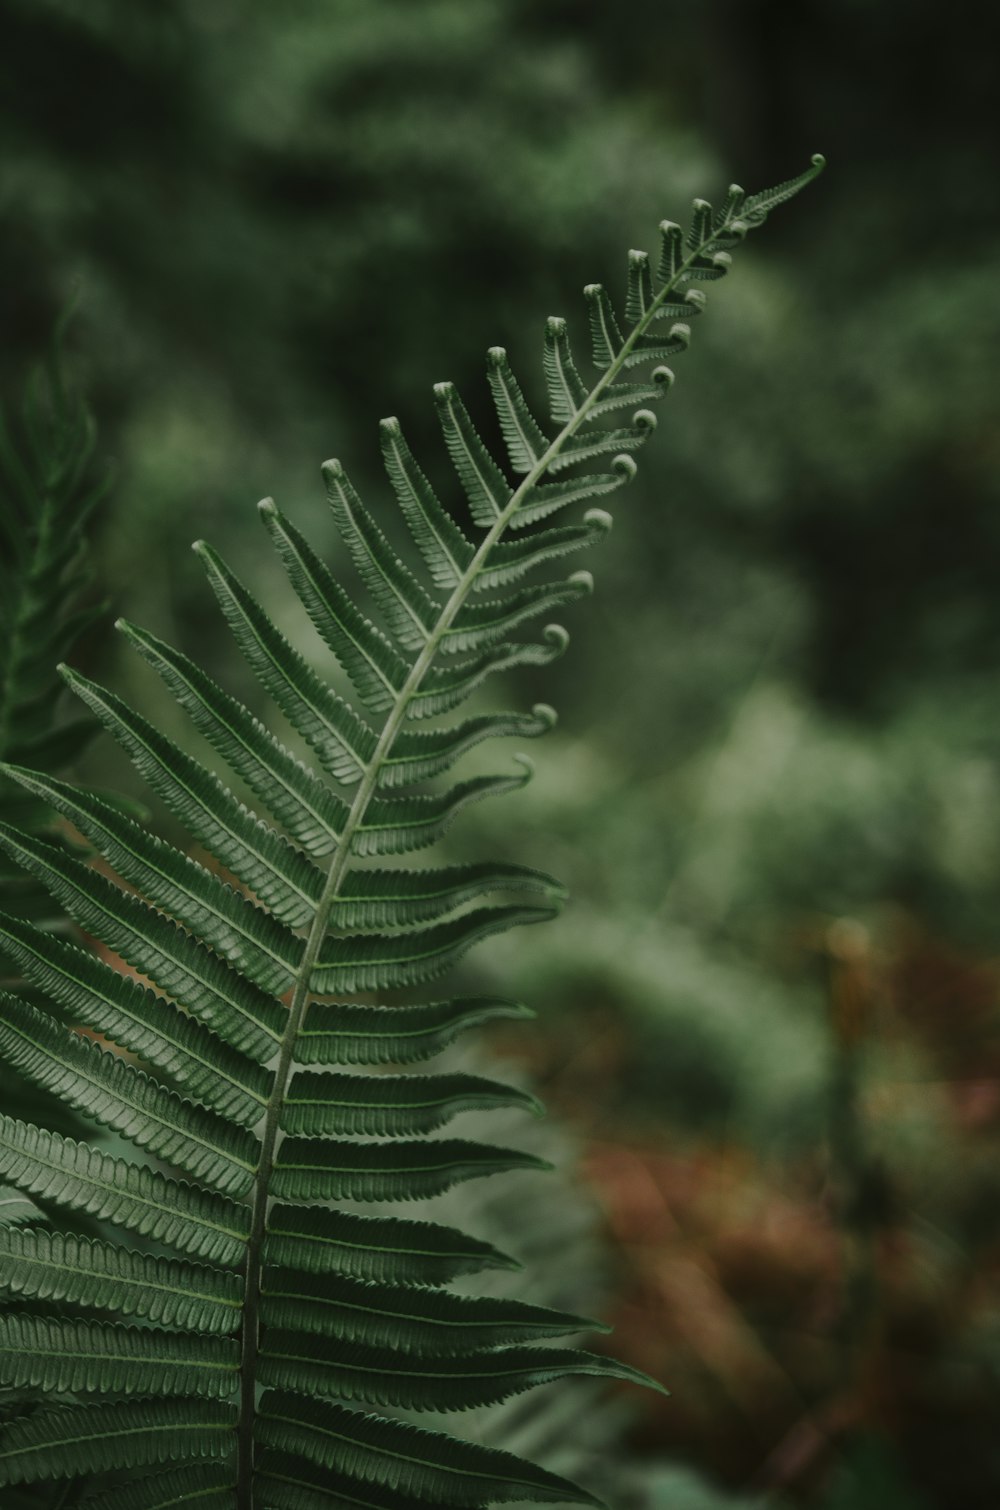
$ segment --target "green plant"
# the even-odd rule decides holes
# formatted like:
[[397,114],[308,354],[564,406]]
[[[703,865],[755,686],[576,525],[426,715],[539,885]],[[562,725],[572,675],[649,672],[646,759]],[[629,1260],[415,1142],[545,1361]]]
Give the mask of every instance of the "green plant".
[[[85,405],[66,379],[61,349],[65,317],[55,331],[47,361],[33,370],[19,399],[0,418],[0,761],[54,774],[70,767],[99,726],[91,716],[60,718],[62,683],[55,665],[106,610],[94,592],[85,528],[104,493],[108,473],[94,470],[94,426]],[[43,926],[60,926],[61,919],[44,887],[4,854],[0,856],[0,910]],[[58,816],[45,801],[0,773],[0,822],[60,841]],[[40,1116],[67,1132],[84,1125],[53,1097],[46,1097],[6,1072],[0,1079],[7,1114]],[[3,1221],[28,1220],[39,1214],[28,1198],[7,1192],[3,1197]],[[24,988],[18,965],[0,946],[0,987]]]
[[[444,1226],[352,1211],[351,1203],[415,1200],[489,1172],[546,1166],[529,1154],[435,1134],[460,1111],[537,1105],[529,1095],[476,1074],[400,1075],[375,1071],[431,1057],[468,1026],[526,1010],[505,1000],[469,998],[414,1004],[414,989],[450,968],[480,937],[551,916],[562,890],[552,878],[516,865],[472,864],[427,870],[354,864],[430,846],[467,803],[522,786],[528,775],[469,778],[442,792],[432,786],[473,744],[492,736],[536,737],[552,725],[552,710],[476,714],[456,726],[442,723],[493,671],[551,662],[565,647],[566,632],[550,624],[537,642],[510,642],[511,631],[588,593],[589,575],[523,586],[526,575],[600,539],[611,522],[599,509],[566,526],[550,522],[560,509],[608,494],[628,481],[656,419],[643,405],[664,395],[673,375],[661,364],[636,383],[627,374],[683,350],[706,297],[696,285],[725,275],[733,247],[821,170],[820,157],[802,176],[750,198],[733,186],[718,213],[698,199],[689,231],[664,221],[657,284],[645,253],[630,253],[624,333],[602,286],[586,288],[597,382],[589,388],[576,373],[563,320],[547,322],[544,357],[554,439],[535,421],[501,348],[489,351],[488,377],[517,487],[488,453],[451,384],[434,389],[447,449],[467,500],[472,529],[441,504],[392,419],[381,425],[385,467],[422,562],[421,575],[398,558],[337,461],[324,466],[330,506],[380,628],[268,499],[260,512],[303,607],[354,686],[360,710],[309,666],[209,545],[195,546],[242,653],[316,765],[307,765],[185,656],[130,623],[119,626],[267,814],[258,820],[222,781],[109,692],[68,669],[67,680],[210,859],[198,864],[96,796],[25,767],[6,768],[28,796],[50,804],[102,854],[124,886],[29,832],[0,828],[5,850],[148,984],[23,920],[3,919],[3,941],[39,994],[143,1064],[83,1040],[36,1003],[5,993],[0,1004],[0,1048],[12,1067],[146,1153],[145,1163],[5,1117],[0,1130],[0,1174],[41,1201],[127,1230],[140,1247],[33,1226],[0,1232],[4,1286],[38,1305],[0,1315],[0,1371],[27,1406],[0,1438],[0,1484],[69,1480],[63,1500],[101,1510],[146,1510],[173,1505],[304,1510],[345,1503],[397,1510],[430,1502],[464,1507],[514,1499],[593,1501],[585,1491],[515,1456],[352,1407],[355,1402],[402,1411],[466,1409],[572,1373],[641,1380],[632,1369],[586,1352],[524,1344],[581,1330],[581,1318],[511,1301],[455,1296],[444,1287],[457,1275],[514,1263],[493,1247]],[[635,412],[628,427],[601,425],[624,408]]]

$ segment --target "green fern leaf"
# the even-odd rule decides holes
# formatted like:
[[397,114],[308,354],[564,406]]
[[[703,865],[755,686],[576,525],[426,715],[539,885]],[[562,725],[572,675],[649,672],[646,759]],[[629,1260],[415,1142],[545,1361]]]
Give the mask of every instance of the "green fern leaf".
[[[318,559],[296,529],[267,501],[259,509],[293,584],[316,627],[353,682],[363,702],[372,712],[387,711],[393,704],[410,668],[385,636],[354,606],[346,592]],[[242,651],[254,669],[262,667],[265,639],[269,656],[280,639],[245,588],[211,547],[201,540],[193,547],[204,563],[217,598]],[[340,701],[332,699],[328,688],[300,662],[296,667],[297,691],[305,707],[302,719],[310,712],[323,722],[328,735],[339,733]]]
[[212,1463],[200,1464],[132,1480],[116,1488],[87,1495],[81,1503],[82,1510],[186,1510],[232,1510],[235,1490],[234,1469]]
[[380,869],[370,868],[347,875],[341,895],[331,907],[331,926],[340,929],[362,928],[373,929],[412,927],[422,922],[433,921],[463,904],[493,891],[528,891],[548,900],[563,899],[567,893],[560,883],[543,873],[520,866],[490,863],[450,867],[433,870]]
[[592,348],[592,359],[595,366],[603,371],[614,366],[624,347],[624,343],[610,299],[605,289],[599,284],[589,284],[583,291],[588,303]]
[[[406,444],[397,420],[390,418],[382,421],[380,428],[383,460],[406,523],[437,587],[451,592],[461,582],[475,554],[474,547],[448,512],[444,509]],[[332,461],[323,465],[328,487],[338,478],[339,463]]]
[[304,1463],[294,1455],[268,1449],[263,1453],[261,1478],[268,1505],[277,1510],[341,1510],[345,1507],[357,1507],[361,1510],[416,1510],[427,1503],[387,1489],[349,1479],[328,1469],[321,1470]]
[[809,168],[802,173],[781,183],[772,189],[747,196],[739,206],[737,213],[738,222],[754,227],[761,225],[772,210],[796,195],[822,172],[826,162],[822,154],[814,154]]
[[296,1062],[303,1065],[377,1065],[391,1062],[405,1064],[432,1057],[450,1044],[458,1034],[495,1018],[525,1019],[534,1015],[528,1008],[498,999],[460,999],[452,1001],[397,1007],[384,1007],[356,1004],[310,1003],[296,1046]]
[[506,713],[475,716],[454,727],[432,730],[402,731],[396,736],[393,751],[380,768],[377,780],[379,788],[397,788],[425,781],[449,770],[464,753],[486,738],[501,737],[536,738],[548,732],[555,725],[556,715],[546,704],[536,704],[530,714]]
[[40,1220],[42,1215],[37,1205],[15,1188],[7,1186],[0,1186],[0,1228],[10,1228]]
[[[541,565],[561,558],[577,550],[590,547],[606,536],[613,522],[609,514],[599,509],[589,509],[581,524],[550,527],[497,547],[494,553],[494,565],[482,574],[482,580],[477,584],[480,591],[487,591],[516,582]],[[582,587],[589,591],[589,583],[581,583]],[[550,592],[552,588],[546,587],[538,592]]]
[[173,1181],[147,1165],[135,1165],[60,1135],[4,1116],[0,1120],[0,1175],[40,1199],[113,1224],[197,1258],[237,1264],[245,1250],[250,1226],[246,1207],[185,1182]]
[[282,1117],[282,1130],[311,1137],[355,1135],[412,1137],[439,1127],[463,1111],[516,1105],[541,1116],[543,1107],[529,1093],[480,1077],[466,1074],[396,1077],[349,1075],[302,1070],[291,1078]]
[[69,685],[83,698],[132,759],[138,770],[181,822],[279,921],[298,928],[312,915],[315,899],[322,891],[322,874],[274,831],[253,817],[213,773],[184,753],[114,695],[67,669],[64,674]]
[[328,1337],[394,1347],[424,1355],[453,1355],[587,1330],[608,1331],[602,1324],[538,1306],[504,1300],[464,1297],[429,1288],[414,1288],[401,1293],[343,1278],[303,1274],[293,1269],[266,1269],[263,1282],[263,1311],[268,1325],[313,1337]]
[[255,1169],[257,1144],[251,1133],[184,1099],[120,1057],[64,1029],[57,1021],[20,999],[0,991],[0,1050],[6,1061],[35,1084],[59,1094],[70,1105],[223,1193],[242,1194],[250,1187]]
[[[400,558],[336,461],[323,467],[333,516],[371,610],[268,499],[260,514],[301,606],[338,665],[313,669],[209,545],[195,546],[249,671],[315,759],[314,769],[188,658],[143,630],[119,626],[229,768],[263,805],[252,814],[224,780],[95,683],[68,671],[67,681],[206,855],[199,864],[99,798],[10,761],[3,775],[26,829],[0,823],[0,846],[139,980],[22,918],[0,918],[0,934],[39,999],[0,994],[0,1048],[9,1066],[137,1149],[136,1162],[22,1122],[0,1117],[0,1254],[5,1292],[23,1303],[0,1314],[0,1373],[27,1413],[0,1428],[0,1484],[99,1477],[86,1491],[99,1510],[184,1506],[308,1510],[323,1504],[406,1510],[524,1501],[595,1503],[583,1490],[507,1453],[345,1407],[345,1402],[418,1410],[466,1410],[575,1373],[649,1383],[626,1366],[573,1349],[524,1345],[578,1331],[580,1318],[504,1300],[464,1299],[441,1290],[456,1276],[517,1265],[494,1246],[443,1225],[339,1209],[340,1203],[411,1202],[498,1172],[552,1167],[525,1151],[440,1134],[455,1115],[539,1107],[529,1094],[475,1073],[371,1073],[427,1059],[473,1024],[526,1011],[496,998],[413,999],[421,983],[451,968],[481,937],[551,916],[563,895],[551,878],[515,865],[481,863],[416,870],[368,862],[433,845],[468,803],[523,787],[531,767],[424,790],[485,737],[538,736],[553,725],[552,709],[475,714],[452,726],[439,723],[497,671],[547,665],[567,647],[567,631],[544,619],[590,592],[588,572],[518,584],[607,533],[610,517],[592,508],[580,523],[548,524],[550,516],[623,486],[656,422],[644,405],[668,392],[673,376],[661,359],[683,350],[704,297],[690,284],[722,276],[746,232],[819,170],[749,200],[734,188],[718,213],[697,201],[686,248],[679,228],[665,225],[658,287],[643,253],[630,256],[625,335],[601,284],[585,290],[598,380],[588,389],[575,369],[564,322],[548,321],[543,362],[554,434],[540,427],[500,347],[490,349],[487,372],[516,488],[490,453],[451,383],[433,390],[445,444],[478,533],[474,542],[439,499],[391,419],[380,430],[387,476],[415,546],[414,560]],[[45,1227],[39,1214],[51,1207],[125,1230],[131,1246]],[[39,832],[54,809],[95,847],[109,876]],[[21,723],[16,746],[51,750],[50,729]],[[105,1049],[63,1025],[56,1012],[108,1038]],[[353,683],[362,712],[333,689],[340,668]],[[36,617],[37,645],[48,656],[60,638]],[[37,1410],[37,1393],[80,1398]],[[606,429],[601,421],[627,407],[632,422]]]
[[549,395],[550,414],[553,424],[563,425],[571,421],[587,400],[588,390],[577,372],[570,349],[566,321],[558,317],[550,317],[546,324],[543,364]]
[[[637,470],[635,462],[628,454],[614,457],[611,473],[575,477],[566,480],[540,485],[535,491],[535,499],[523,509],[523,517],[519,516],[516,528],[523,528],[575,503],[613,492],[633,479]],[[582,593],[589,591],[590,581],[584,578],[580,583]]]
[[280,1008],[275,1001],[149,905],[126,893],[76,860],[44,842],[16,835],[0,827],[0,843],[60,899],[79,926],[101,939],[164,991],[177,994],[187,1007],[234,1046],[250,1052],[262,1041],[269,1049],[279,1038]]
[[72,823],[114,866],[119,876],[144,895],[154,896],[186,930],[201,937],[205,943],[268,994],[281,995],[291,983],[301,955],[301,941],[231,886],[99,799],[52,778],[36,776],[19,768],[7,767],[0,770],[43,799]]
[[449,454],[466,494],[473,520],[484,529],[491,529],[502,516],[512,495],[512,491],[503,474],[481,440],[452,383],[435,384],[434,392],[438,413]]
[[520,387],[511,369],[506,352],[502,347],[491,347],[488,353],[488,378],[511,465],[516,473],[529,474],[539,463],[548,449],[549,442],[531,413]]
[[248,1126],[258,1121],[263,1111],[272,1080],[257,1063],[234,1051],[189,1016],[164,1012],[161,997],[74,945],[0,913],[0,939],[25,976],[65,1010],[69,1017],[135,1054],[216,1111]]
[[209,1333],[228,1333],[239,1328],[241,1295],[238,1276],[233,1272],[169,1259],[78,1236],[41,1230],[0,1230],[0,1255],[3,1259],[1,1284],[6,1293],[45,1300],[63,1301],[171,1326]]
[[674,222],[663,220],[660,224],[661,247],[658,266],[658,275],[661,282],[672,286],[681,274],[684,261],[683,244],[684,240],[682,227]]
[[542,1170],[552,1167],[544,1161],[519,1150],[500,1148],[459,1139],[370,1143],[289,1137],[282,1143],[275,1158],[272,1188],[277,1199],[300,1202],[349,1200],[356,1201],[390,1201],[421,1199],[442,1193],[458,1182],[515,1169]]
[[567,606],[589,595],[593,588],[593,579],[589,572],[575,572],[563,583],[529,587],[506,598],[481,604],[474,603],[465,606],[441,640],[441,653],[466,652],[495,644],[525,621]]
[[647,253],[640,250],[630,250],[628,260],[628,288],[625,310],[627,322],[634,325],[641,321],[648,313],[653,303],[654,297],[651,272]]
[[429,639],[440,613],[440,607],[395,553],[336,461],[328,461],[324,467],[328,496],[340,535],[347,545],[356,569],[378,605],[393,636],[406,650],[419,651]]
[[340,1275],[393,1285],[441,1285],[458,1276],[486,1269],[516,1270],[521,1266],[489,1244],[439,1224],[388,1217],[369,1217],[317,1207],[297,1207],[279,1204],[271,1212],[264,1247],[265,1265],[287,1266],[304,1274],[325,1276]]
[[449,1438],[402,1422],[386,1420],[291,1394],[268,1391],[261,1402],[261,1437],[266,1446],[293,1453],[307,1463],[354,1480],[359,1488],[374,1481],[415,1500],[436,1502],[448,1506],[482,1506],[490,1503],[534,1498],[546,1502],[569,1502],[600,1507],[600,1502],[564,1479],[499,1450]]
[[222,1398],[231,1395],[239,1363],[239,1349],[236,1340],[187,1336],[181,1339],[163,1329],[130,1327],[81,1320],[57,1319],[9,1313],[0,1316],[0,1381],[14,1387],[40,1388],[53,1393],[160,1394]]
[[588,1375],[650,1385],[654,1382],[630,1367],[577,1350],[510,1347],[488,1352],[442,1357],[407,1354],[388,1348],[366,1347],[359,1343],[338,1346],[335,1355],[327,1338],[275,1330],[269,1331],[260,1355],[263,1384],[322,1399],[355,1400],[416,1410],[453,1411],[494,1403],[534,1387],[573,1375]]
[[[121,619],[118,628],[162,678],[199,731],[266,806],[271,817],[311,856],[321,858],[332,852],[344,820],[343,802],[309,769],[256,720],[246,707],[211,681],[187,656]],[[361,769],[353,756],[336,764],[333,773],[343,782],[358,778]]]
[[0,1487],[15,1483],[33,1483],[119,1469],[149,1466],[192,1459],[228,1457],[232,1449],[233,1407],[222,1402],[194,1398],[185,1400],[132,1401],[128,1403],[80,1406],[36,1413],[5,1427],[0,1445]]
[[[656,428],[657,420],[653,411],[641,409],[634,414],[632,426],[582,432],[572,437],[553,461],[549,470],[555,475],[578,462],[593,460],[597,456],[634,451],[642,447]],[[501,560],[506,547],[501,545],[496,548]],[[594,510],[584,516],[585,521],[601,511]],[[662,397],[665,390],[657,387],[656,398]],[[510,542],[512,549],[515,542]]]
[[364,857],[407,853],[433,844],[445,833],[462,809],[472,803],[519,789],[530,779],[531,769],[523,756],[519,758],[519,773],[508,777],[477,777],[458,783],[443,793],[401,797],[373,798],[370,802],[366,821],[358,826],[352,841],[353,853]]
[[490,675],[523,666],[546,666],[563,654],[568,644],[568,634],[560,625],[548,625],[543,631],[543,643],[504,643],[490,648],[472,661],[427,672],[423,689],[413,692],[406,716],[415,719],[432,718],[452,711],[468,698]]
[[433,979],[449,970],[477,941],[519,925],[543,922],[555,916],[555,908],[496,906],[475,909],[456,919],[401,935],[342,935],[326,941],[310,976],[311,988],[320,995],[377,990],[392,987],[409,987]]

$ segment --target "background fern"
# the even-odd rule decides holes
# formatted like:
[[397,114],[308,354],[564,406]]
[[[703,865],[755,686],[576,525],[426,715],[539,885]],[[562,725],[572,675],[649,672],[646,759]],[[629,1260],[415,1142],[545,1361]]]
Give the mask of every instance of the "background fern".
[[[548,321],[543,355],[551,424],[536,420],[501,348],[489,351],[488,378],[516,487],[484,445],[451,383],[434,388],[438,417],[469,516],[440,502],[393,419],[381,425],[385,468],[416,551],[400,560],[337,461],[324,465],[329,503],[376,620],[269,499],[260,513],[302,606],[355,689],[350,701],[309,665],[210,545],[195,546],[240,651],[310,756],[308,765],[186,656],[129,623],[122,630],[265,812],[259,819],[221,779],[108,690],[69,670],[65,677],[208,858],[195,861],[101,798],[19,764],[4,768],[28,798],[52,806],[102,854],[121,886],[31,830],[0,826],[2,846],[135,976],[14,915],[2,920],[3,943],[44,1002],[5,992],[0,1002],[0,1046],[9,1065],[147,1155],[143,1163],[7,1116],[0,1130],[0,1174],[43,1202],[123,1228],[138,1247],[36,1226],[2,1232],[5,1286],[37,1304],[0,1315],[0,1375],[12,1389],[49,1396],[0,1435],[0,1483],[87,1479],[91,1510],[144,1510],[175,1504],[299,1510],[342,1502],[385,1507],[593,1497],[527,1460],[353,1406],[444,1412],[487,1404],[570,1374],[641,1380],[635,1370],[587,1352],[537,1344],[581,1330],[582,1318],[521,1302],[458,1296],[444,1287],[458,1275],[512,1264],[499,1250],[442,1225],[357,1213],[348,1203],[416,1200],[489,1172],[547,1167],[529,1153],[441,1133],[456,1115],[498,1107],[539,1108],[526,1092],[470,1072],[380,1075],[383,1064],[418,1065],[471,1024],[524,1011],[503,998],[412,999],[481,938],[551,916],[563,893],[552,877],[513,864],[420,869],[381,863],[432,844],[467,803],[523,786],[530,770],[433,787],[471,745],[493,735],[535,737],[552,725],[549,708],[442,723],[496,670],[549,664],[566,646],[565,630],[548,624],[537,641],[509,640],[510,632],[587,594],[589,574],[525,585],[531,573],[594,542],[611,523],[599,508],[573,523],[549,522],[565,508],[611,494],[630,479],[673,375],[663,360],[685,349],[708,282],[723,278],[740,241],[821,170],[818,156],[807,172],[760,195],[732,188],[719,211],[696,199],[689,230],[663,221],[659,259],[631,252],[623,315],[600,284],[585,289],[596,384],[580,378],[563,320]],[[49,1010],[49,1002],[142,1063],[82,1039]]]
[[[67,717],[57,663],[104,611],[94,589],[86,533],[94,509],[107,488],[108,472],[94,465],[94,427],[84,404],[66,381],[62,351],[66,316],[53,334],[48,360],[33,371],[19,400],[0,416],[0,759],[51,774],[71,766],[99,727],[88,714]],[[47,890],[4,853],[0,858],[0,909],[43,927],[60,925]],[[61,821],[49,804],[0,774],[0,821],[65,844]],[[54,1098],[28,1092],[16,1076],[4,1076],[4,1106],[10,1114],[40,1116],[66,1131],[81,1124]],[[19,967],[0,945],[0,985],[23,984]],[[34,1209],[23,1196],[5,1201],[6,1221],[20,1220]]]

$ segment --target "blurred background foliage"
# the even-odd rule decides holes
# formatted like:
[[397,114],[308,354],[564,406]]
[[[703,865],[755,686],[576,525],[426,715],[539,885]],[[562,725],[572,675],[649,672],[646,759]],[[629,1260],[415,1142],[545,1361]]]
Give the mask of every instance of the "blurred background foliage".
[[[827,175],[739,256],[735,284],[718,289],[601,559],[595,602],[569,624],[575,641],[555,680],[522,679],[520,701],[550,696],[566,710],[518,812],[480,809],[453,842],[543,864],[571,882],[574,902],[560,923],[484,953],[474,981],[504,984],[544,1009],[539,1030],[509,1044],[577,1127],[615,1250],[619,1349],[669,1382],[674,1400],[636,1417],[637,1501],[684,1510],[786,1503],[879,1510],[995,1506],[999,1490],[1000,1034],[997,904],[1000,900],[1000,433],[989,375],[1000,328],[995,272],[1000,225],[994,74],[1000,23],[979,4],[849,0],[633,0],[627,10],[581,0],[287,0],[280,7],[205,0],[0,0],[5,172],[0,190],[0,379],[15,392],[76,285],[75,370],[117,464],[118,486],[97,521],[94,555],[115,608],[181,644],[249,697],[186,546],[204,532],[285,618],[281,577],[262,549],[252,504],[270,490],[319,543],[332,547],[317,464],[338,454],[371,500],[385,499],[373,423],[397,412],[433,476],[445,479],[429,385],[453,377],[488,432],[482,350],[502,340],[522,374],[536,370],[545,315],[580,316],[582,283],[623,278],[625,247],[653,244],[657,220],[735,178],[752,190],[797,172],[816,148],[829,155]],[[176,713],[98,631],[76,657],[173,727]],[[100,744],[82,771],[101,785],[130,780]]]

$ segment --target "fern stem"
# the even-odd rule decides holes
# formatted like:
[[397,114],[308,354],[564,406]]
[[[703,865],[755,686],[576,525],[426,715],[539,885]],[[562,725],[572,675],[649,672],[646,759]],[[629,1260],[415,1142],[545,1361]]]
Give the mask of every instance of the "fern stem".
[[699,256],[722,228],[716,227],[707,239],[696,245],[630,332],[618,354],[518,487],[479,545],[469,565],[452,592],[391,709],[356,792],[313,917],[291,999],[287,1026],[280,1046],[273,1087],[264,1115],[261,1152],[252,1195],[252,1216],[246,1251],[243,1348],[240,1378],[240,1410],[237,1440],[237,1504],[240,1510],[252,1510],[253,1454],[263,1249],[280,1117],[294,1060],[295,1047],[309,999],[309,982],[325,937],[330,911],[352,860],[351,844],[376,790],[381,767],[391,751],[414,696],[435,659],[443,637],[464,604],[475,581],[510,522],[609,387],[622,374],[626,360],[654,320],[661,305],[674,294]]

